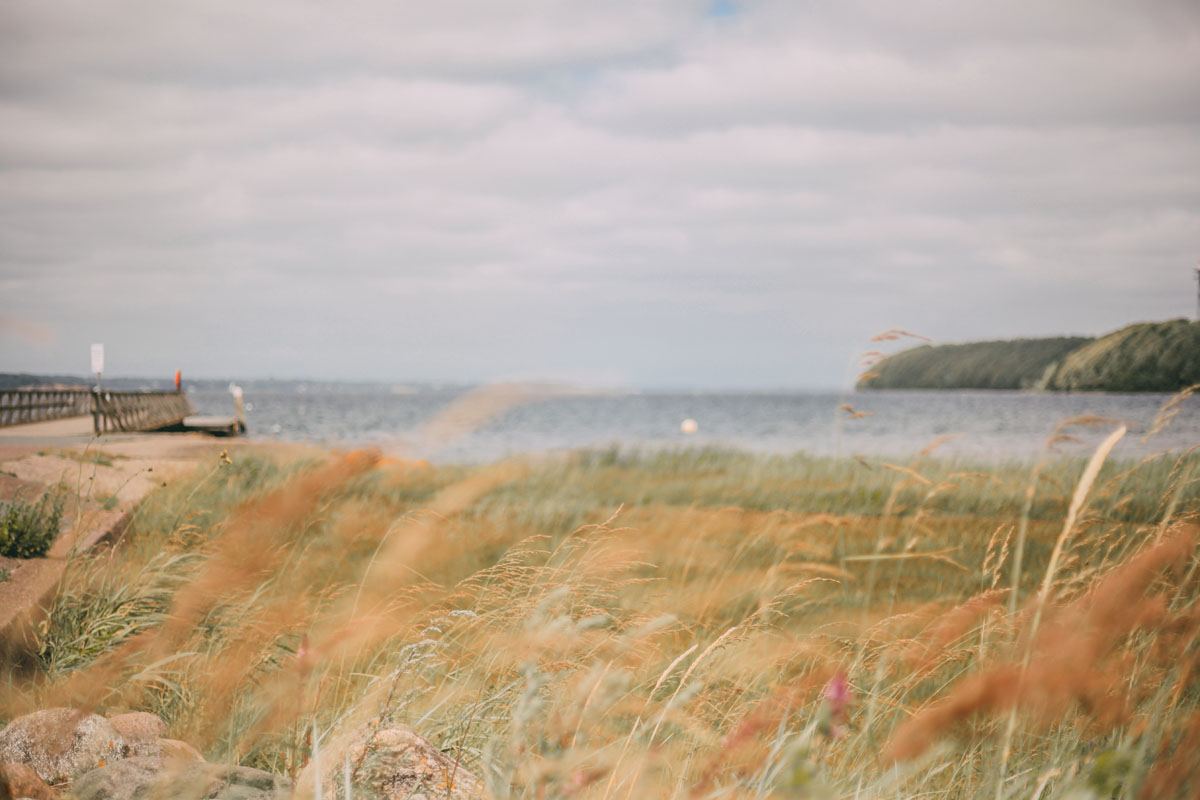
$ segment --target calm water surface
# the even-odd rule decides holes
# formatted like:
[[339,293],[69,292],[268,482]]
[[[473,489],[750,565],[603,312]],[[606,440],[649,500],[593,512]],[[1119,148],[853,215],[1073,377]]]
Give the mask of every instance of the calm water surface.
[[[940,455],[1000,459],[1034,459],[1060,422],[1087,414],[1125,423],[1130,431],[1115,453],[1129,458],[1166,450],[1181,451],[1200,444],[1200,396],[1186,399],[1169,427],[1146,442],[1141,441],[1170,395],[1044,394],[972,391],[885,391],[849,394],[800,392],[578,394],[537,399],[499,411],[456,436],[424,437],[421,428],[464,396],[462,390],[426,390],[410,393],[317,385],[298,390],[247,391],[249,436],[351,447],[377,445],[401,454],[439,461],[487,461],[511,455],[586,447],[671,448],[715,446],[777,454],[912,455],[940,437],[954,437],[937,448]],[[1080,441],[1057,446],[1063,453],[1087,453],[1118,423],[1112,422],[1094,428],[1073,426],[1070,430]],[[202,414],[230,414],[234,405],[228,392],[192,391],[192,402]],[[679,424],[690,417],[699,425],[695,435],[683,435]],[[838,407],[845,403],[866,415],[856,418]]]

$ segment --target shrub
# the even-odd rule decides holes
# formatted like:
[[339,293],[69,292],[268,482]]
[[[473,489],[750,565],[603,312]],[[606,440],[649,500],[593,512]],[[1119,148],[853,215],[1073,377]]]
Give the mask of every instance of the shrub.
[[57,536],[65,499],[60,492],[45,492],[37,503],[26,503],[18,497],[11,502],[3,505],[0,511],[0,555],[12,558],[32,558],[45,556]]

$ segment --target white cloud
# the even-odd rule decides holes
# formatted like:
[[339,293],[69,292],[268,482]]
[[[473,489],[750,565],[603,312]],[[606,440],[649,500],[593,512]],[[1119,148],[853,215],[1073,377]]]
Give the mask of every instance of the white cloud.
[[[6,347],[0,369],[75,370],[79,347],[104,330],[132,373],[190,358],[190,373],[464,378],[617,373],[641,383],[744,384],[835,383],[866,335],[894,325],[949,339],[1104,331],[1131,320],[1188,313],[1189,270],[1200,235],[1200,12],[1183,0],[1068,2],[1054,4],[745,2],[734,17],[709,18],[702,2],[592,4],[559,0],[482,4],[132,4],[44,3],[5,7],[0,23],[0,312],[53,324],[62,334],[52,343]],[[147,338],[146,328],[166,325],[171,333]],[[234,339],[234,355],[211,352]]]

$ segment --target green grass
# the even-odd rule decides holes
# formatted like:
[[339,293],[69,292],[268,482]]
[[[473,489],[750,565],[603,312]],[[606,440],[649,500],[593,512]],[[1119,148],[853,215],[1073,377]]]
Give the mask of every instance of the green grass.
[[55,455],[77,461],[83,464],[89,464],[110,467],[114,466],[116,460],[129,458],[127,456],[111,454],[101,450],[93,450],[89,449],[82,451],[58,448],[58,449],[38,451],[38,455]]
[[[1068,536],[1044,597],[1038,595],[1085,464],[1079,459],[993,465],[921,459],[909,463],[758,456],[712,450],[632,453],[604,449],[537,462],[437,468],[356,454],[300,463],[235,455],[155,493],[140,506],[120,548],[79,558],[38,640],[37,675],[10,679],[0,717],[49,703],[152,710],[211,758],[297,775],[308,756],[302,732],[313,724],[331,735],[354,716],[408,723],[486,781],[495,797],[954,797],[1043,795],[1136,797],[1161,780],[1197,714],[1195,546],[1173,537],[1200,512],[1200,454],[1103,465]],[[947,706],[976,683],[1000,686],[1004,665],[1028,663],[1031,687],[1017,692],[1010,729],[1009,705],[981,700],[944,720]],[[1059,683],[1037,677],[1056,645],[1074,640],[1092,655],[1095,671],[1063,657]],[[1088,614],[1119,590],[1108,639]],[[852,698],[844,710],[824,692],[839,673],[849,681]],[[1140,559],[1160,558],[1144,585],[1132,579]],[[306,636],[311,655],[299,664],[296,651]],[[1104,716],[1119,697],[1128,713]]]
[[11,558],[37,558],[45,555],[53,544],[58,534],[65,501],[64,494],[55,488],[43,493],[36,503],[30,503],[18,497],[8,503],[0,503],[0,555]]

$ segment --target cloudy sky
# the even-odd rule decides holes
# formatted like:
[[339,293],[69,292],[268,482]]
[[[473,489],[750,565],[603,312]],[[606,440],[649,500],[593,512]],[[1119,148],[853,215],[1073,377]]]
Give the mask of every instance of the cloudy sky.
[[939,341],[1105,332],[1132,321],[1190,316],[1195,308],[1194,266],[1200,255],[1200,5],[1193,0],[888,0],[608,0],[302,2],[15,2],[0,6],[0,371],[86,373],[90,343],[104,341],[111,374],[220,376],[475,380],[533,378],[657,387],[826,387],[839,385],[873,333],[899,326]]

